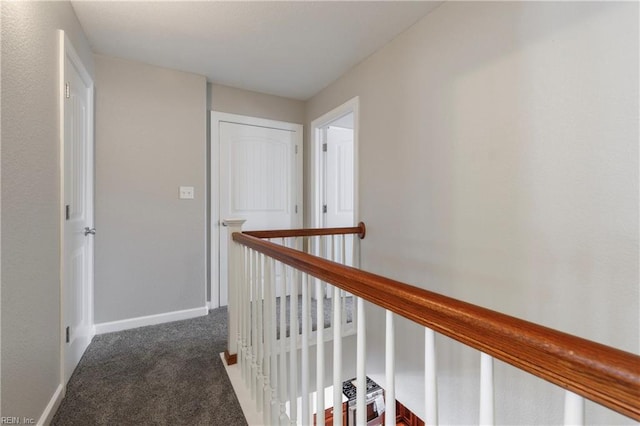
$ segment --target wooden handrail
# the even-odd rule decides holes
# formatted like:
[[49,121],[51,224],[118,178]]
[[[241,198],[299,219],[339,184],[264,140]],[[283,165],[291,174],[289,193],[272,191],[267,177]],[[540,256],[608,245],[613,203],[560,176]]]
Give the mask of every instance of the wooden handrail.
[[263,240],[246,233],[233,233],[233,240],[386,309],[494,357],[636,420],[640,421],[640,356],[500,313],[354,268],[346,266]]
[[365,223],[361,222],[355,227],[327,228],[288,229],[278,230],[254,231],[244,231],[243,233],[257,238],[264,239],[276,238],[299,237],[315,236],[336,235],[357,234],[360,239],[364,239],[366,232]]

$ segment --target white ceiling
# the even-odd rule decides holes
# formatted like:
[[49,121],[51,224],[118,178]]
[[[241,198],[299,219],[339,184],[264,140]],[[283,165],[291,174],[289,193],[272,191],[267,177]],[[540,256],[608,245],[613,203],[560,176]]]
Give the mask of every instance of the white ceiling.
[[105,1],[72,1],[73,6],[94,52],[204,75],[211,82],[295,99],[306,100],[328,85],[349,69],[383,46],[441,3],[433,1],[292,1],[277,2],[211,1],[198,2],[176,1],[117,2]]

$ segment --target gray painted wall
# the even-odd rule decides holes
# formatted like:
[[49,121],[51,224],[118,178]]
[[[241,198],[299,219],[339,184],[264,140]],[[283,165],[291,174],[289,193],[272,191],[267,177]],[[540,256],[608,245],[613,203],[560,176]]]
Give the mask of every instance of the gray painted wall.
[[[102,56],[96,56],[96,159],[95,322],[100,323],[201,307],[205,306],[206,278],[205,217],[206,195],[205,179],[206,127],[206,80],[203,76]],[[180,185],[195,187],[195,200],[178,200]]]
[[[313,98],[307,104],[307,123],[356,95],[360,97],[360,209],[368,231],[361,251],[365,269],[630,351],[639,352],[638,235],[638,70],[638,3],[447,2]],[[496,424],[561,424],[563,393],[557,388],[497,363]],[[477,424],[479,354],[441,338],[438,342],[440,420],[444,424]],[[423,416],[423,332],[403,319],[397,326],[398,399]],[[383,332],[368,332],[370,374],[383,383]],[[587,423],[620,424],[629,421],[587,403]],[[367,330],[384,330],[382,311],[370,308]]]
[[93,60],[88,43],[69,2],[4,2],[0,3],[2,21],[1,32],[2,77],[1,160],[1,244],[2,248],[1,271],[2,292],[1,311],[1,362],[2,416],[18,416],[39,419],[60,383],[60,285],[59,136],[58,29],[64,29],[89,72],[93,73]]
[[305,118],[305,102],[241,89],[210,83],[208,86],[208,92],[209,100],[208,109],[223,112],[302,124]]

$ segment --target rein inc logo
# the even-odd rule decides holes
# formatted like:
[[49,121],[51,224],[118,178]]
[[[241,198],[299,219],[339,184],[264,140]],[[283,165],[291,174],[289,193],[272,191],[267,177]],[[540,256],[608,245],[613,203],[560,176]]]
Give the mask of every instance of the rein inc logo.
[[34,418],[22,417],[0,417],[0,425],[33,425],[36,423]]

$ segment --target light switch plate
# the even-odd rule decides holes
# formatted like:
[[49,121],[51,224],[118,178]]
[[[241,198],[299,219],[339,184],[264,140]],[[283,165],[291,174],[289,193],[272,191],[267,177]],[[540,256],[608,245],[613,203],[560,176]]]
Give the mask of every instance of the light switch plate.
[[194,199],[194,187],[190,186],[180,186],[179,191],[179,198],[182,199]]

